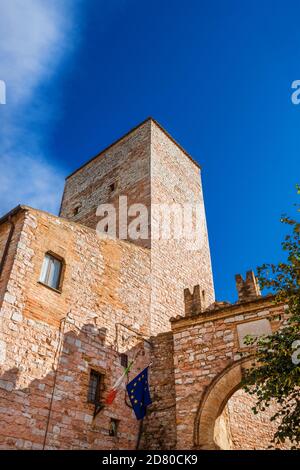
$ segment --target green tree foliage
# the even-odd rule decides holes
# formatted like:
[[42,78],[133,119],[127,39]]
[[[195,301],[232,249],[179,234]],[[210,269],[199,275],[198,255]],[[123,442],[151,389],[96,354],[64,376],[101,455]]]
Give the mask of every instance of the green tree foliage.
[[[281,328],[271,335],[257,340],[249,338],[247,340],[249,346],[256,346],[255,360],[250,369],[246,372],[244,380],[244,389],[249,393],[257,397],[256,403],[253,409],[254,413],[266,410],[274,401],[279,405],[278,410],[272,417],[272,421],[277,420],[279,424],[273,439],[275,446],[286,441],[291,443],[291,448],[299,448],[300,440],[300,242],[300,226],[298,213],[298,221],[287,216],[283,216],[281,221],[289,226],[289,233],[282,244],[282,248],[286,255],[286,261],[278,264],[265,264],[258,268],[258,278],[262,288],[267,288],[274,296],[274,302],[286,305],[288,317],[283,323]],[[300,186],[297,186],[297,192],[300,196]],[[300,212],[300,206],[296,204],[297,212]]]

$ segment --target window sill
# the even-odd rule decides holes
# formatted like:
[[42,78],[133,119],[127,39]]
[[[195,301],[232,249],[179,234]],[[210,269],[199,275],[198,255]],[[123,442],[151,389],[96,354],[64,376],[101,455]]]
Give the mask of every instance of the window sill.
[[38,281],[38,285],[39,284],[47,288],[56,293],[61,294],[62,294],[62,291],[58,289],[52,287],[40,281]]

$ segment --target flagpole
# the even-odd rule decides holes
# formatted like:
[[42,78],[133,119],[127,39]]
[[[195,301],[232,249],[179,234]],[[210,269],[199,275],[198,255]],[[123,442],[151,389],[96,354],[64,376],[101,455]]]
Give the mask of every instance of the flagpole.
[[139,448],[142,435],[143,431],[143,420],[145,419],[141,419],[139,425],[139,429],[138,436],[136,444],[136,450],[140,449]]

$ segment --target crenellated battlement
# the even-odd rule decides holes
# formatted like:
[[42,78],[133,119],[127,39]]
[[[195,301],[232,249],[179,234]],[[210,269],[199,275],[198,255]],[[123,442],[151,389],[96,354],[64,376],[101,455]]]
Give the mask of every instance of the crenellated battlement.
[[236,286],[238,293],[238,302],[242,302],[254,300],[262,295],[260,289],[256,276],[255,278],[254,272],[250,270],[251,271],[247,271],[245,281],[239,273],[235,277],[236,282]]

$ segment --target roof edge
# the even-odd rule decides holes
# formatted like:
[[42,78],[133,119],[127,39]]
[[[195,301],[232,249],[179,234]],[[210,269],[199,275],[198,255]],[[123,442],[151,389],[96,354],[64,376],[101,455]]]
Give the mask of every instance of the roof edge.
[[19,205],[15,207],[11,210],[5,214],[0,218],[0,226],[3,222],[4,223],[9,220],[10,217],[12,217],[18,213],[18,212],[23,211],[27,209],[27,207],[19,204]]
[[[56,219],[75,227],[82,229],[90,233],[96,233],[96,229],[94,229],[81,223],[68,219],[44,210],[35,208],[27,205],[18,205],[10,211],[0,218],[0,225],[8,220],[19,212],[32,212],[38,214],[43,214],[52,218],[52,219]],[[111,237],[107,237],[108,240],[117,242],[131,246],[135,250],[141,251],[145,253],[149,253],[149,249],[142,246],[137,245],[129,241]]]
[[161,131],[178,147],[192,162],[193,163],[201,170],[201,167],[199,163],[195,161],[193,157],[176,141],[160,123],[153,118],[148,118],[153,122],[154,122]]
[[201,167],[191,156],[164,128],[164,127],[159,124],[155,119],[150,116],[137,125],[132,128],[116,140],[106,147],[75,170],[64,179],[67,180],[81,170],[90,163],[99,157],[106,152],[115,145],[122,141],[125,138],[149,121],[151,121],[156,124],[165,135],[201,170]]

